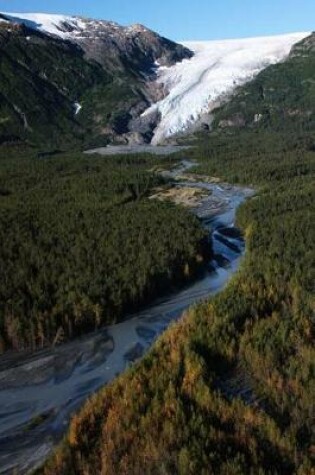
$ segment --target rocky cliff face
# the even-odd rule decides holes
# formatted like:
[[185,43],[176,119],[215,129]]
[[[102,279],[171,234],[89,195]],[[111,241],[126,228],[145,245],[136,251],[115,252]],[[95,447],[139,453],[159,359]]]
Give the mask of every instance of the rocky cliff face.
[[135,25],[128,27],[124,27],[112,22],[88,20],[81,19],[82,24],[86,27],[78,32],[72,32],[69,36],[69,40],[79,44],[85,52],[88,58],[96,61],[116,73],[118,67],[123,72],[126,68],[137,75],[141,74],[151,76],[154,71],[156,64],[166,66],[170,66],[183,59],[191,57],[194,54],[188,49],[167,39],[160,36],[142,25]]
[[122,26],[114,22],[58,15],[38,14],[5,14],[0,14],[0,17],[14,24],[23,24],[29,28],[61,39],[70,41],[81,46],[89,59],[93,59],[107,67],[112,67],[116,73],[118,66],[123,70],[127,66],[134,68],[135,72],[150,73],[155,63],[165,66],[170,66],[186,58],[190,58],[193,54],[189,49],[163,37],[140,24],[128,26]]
[[313,33],[303,40],[295,45],[293,47],[290,55],[291,57],[300,56],[300,57],[304,55],[314,54],[315,52],[315,32],[313,32]]

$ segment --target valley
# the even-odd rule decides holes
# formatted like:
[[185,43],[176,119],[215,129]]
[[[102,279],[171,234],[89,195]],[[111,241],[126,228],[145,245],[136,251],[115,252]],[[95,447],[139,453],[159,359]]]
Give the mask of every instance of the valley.
[[[211,137],[211,148],[207,134],[200,138],[200,146],[185,153],[192,159],[200,159],[200,168],[190,170],[190,174],[224,177],[228,180],[255,184],[258,194],[243,204],[237,214],[237,226],[243,231],[247,250],[239,271],[220,293],[189,309],[184,316],[161,335],[139,362],[94,395],[73,418],[66,437],[39,473],[56,474],[105,472],[111,474],[123,472],[139,473],[143,470],[151,474],[162,466],[165,473],[192,473],[203,473],[204,468],[221,473],[244,473],[311,474],[313,465],[312,447],[313,442],[314,346],[312,321],[314,252],[314,152],[308,149],[308,131],[302,139],[284,132],[260,131],[255,134],[245,131]],[[224,239],[235,234],[226,229],[215,236],[216,244],[234,248]]]
[[58,475],[130,474],[183,475],[313,475],[315,463],[314,402],[315,383],[314,308],[315,230],[314,226],[315,126],[315,34],[307,32],[232,40],[176,43],[139,24],[123,26],[113,22],[66,15],[0,13],[0,473]]
[[[244,200],[252,195],[252,190],[238,187],[228,186],[223,183],[215,184],[181,181],[179,186],[184,189],[192,184],[197,189],[201,189],[206,195],[193,207],[192,212],[201,218],[203,225],[213,240],[213,251],[214,255],[204,276],[181,291],[170,295],[149,306],[136,315],[132,315],[124,322],[108,327],[77,341],[31,355],[10,355],[2,357],[0,364],[0,404],[1,408],[0,447],[0,473],[9,473],[14,470],[24,473],[42,463],[67,428],[70,416],[92,394],[105,384],[111,381],[147,351],[155,340],[173,322],[177,321],[185,310],[223,289],[229,279],[237,270],[244,251],[244,243],[241,236],[234,227],[236,209]],[[169,172],[162,173],[174,179],[180,176],[180,180],[185,180],[185,171],[196,164],[184,161],[182,165]],[[234,231],[234,235],[224,237],[222,233],[230,229]]]

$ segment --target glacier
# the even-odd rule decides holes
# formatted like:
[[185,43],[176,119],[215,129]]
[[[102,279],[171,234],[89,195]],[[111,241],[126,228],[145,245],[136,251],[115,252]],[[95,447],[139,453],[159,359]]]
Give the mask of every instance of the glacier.
[[233,40],[194,42],[182,42],[182,44],[194,52],[194,56],[170,67],[159,67],[157,71],[157,85],[164,90],[163,99],[151,105],[142,115],[146,116],[156,112],[160,113],[160,121],[154,132],[152,144],[157,145],[174,135],[184,132],[201,119],[204,114],[209,113],[225,99],[230,96],[237,87],[249,81],[269,65],[278,63],[288,56],[293,45],[309,35],[309,32],[304,32],[268,37],[261,37]]

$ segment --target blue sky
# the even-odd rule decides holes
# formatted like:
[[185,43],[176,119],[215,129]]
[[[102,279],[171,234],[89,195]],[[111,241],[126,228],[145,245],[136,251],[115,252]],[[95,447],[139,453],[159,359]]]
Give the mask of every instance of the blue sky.
[[44,12],[74,14],[117,21],[122,24],[141,23],[153,29],[166,36],[176,40],[199,40],[256,36],[301,31],[308,31],[315,30],[315,0],[181,0],[0,0],[0,10],[4,11],[25,12]]

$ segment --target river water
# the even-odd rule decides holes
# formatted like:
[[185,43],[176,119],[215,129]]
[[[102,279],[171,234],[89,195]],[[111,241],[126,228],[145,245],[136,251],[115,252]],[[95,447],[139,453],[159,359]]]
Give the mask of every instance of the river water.
[[[209,183],[184,180],[177,185],[201,188],[210,193],[192,210],[202,221],[204,226],[212,235],[214,258],[204,276],[183,290],[158,301],[137,314],[120,323],[100,330],[84,338],[58,347],[33,354],[14,357],[6,355],[0,358],[0,473],[25,473],[33,469],[45,459],[67,429],[70,416],[90,395],[123,371],[146,351],[171,322],[176,321],[188,307],[221,291],[238,268],[245,249],[243,238],[234,226],[236,210],[243,201],[252,194],[252,190],[221,183]],[[166,174],[173,178],[179,177],[195,164],[183,161],[180,167]]]

